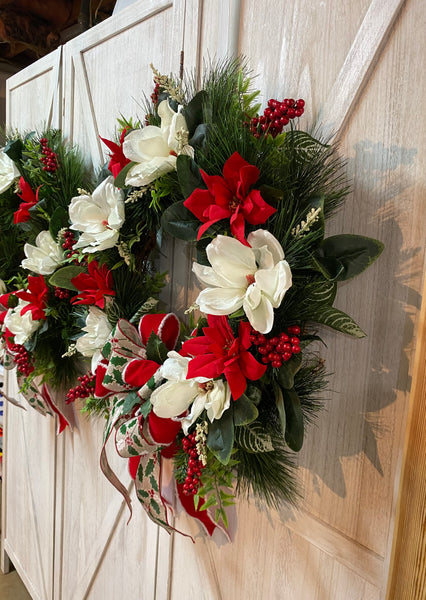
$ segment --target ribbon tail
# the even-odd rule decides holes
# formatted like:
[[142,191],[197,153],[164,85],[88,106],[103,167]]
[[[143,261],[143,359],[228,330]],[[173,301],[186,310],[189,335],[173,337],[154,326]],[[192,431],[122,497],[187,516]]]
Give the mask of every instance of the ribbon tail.
[[9,396],[3,392],[2,393],[1,391],[0,396],[2,396],[10,403],[24,410],[27,410],[26,406],[24,405],[18,400]]
[[41,394],[43,398],[49,406],[55,415],[56,414],[58,418],[57,436],[65,430],[68,425],[72,431],[72,427],[69,421],[65,418],[64,414],[60,411],[53,399],[51,393],[46,384],[43,384],[41,391]]
[[41,382],[41,378],[35,378],[28,386],[24,386],[25,382],[25,378],[22,376],[17,374],[17,382],[20,389],[20,392],[28,403],[39,413],[44,416],[48,415],[52,416],[52,412],[51,408],[46,400],[42,395],[40,390]]
[[211,519],[207,511],[200,510],[204,503],[204,499],[200,497],[199,506],[200,508],[196,509],[194,505],[193,496],[186,495],[183,491],[183,484],[176,483],[179,499],[183,507],[188,514],[199,521],[210,536],[212,536],[216,528],[223,531],[229,539],[229,535],[225,527],[222,526]]

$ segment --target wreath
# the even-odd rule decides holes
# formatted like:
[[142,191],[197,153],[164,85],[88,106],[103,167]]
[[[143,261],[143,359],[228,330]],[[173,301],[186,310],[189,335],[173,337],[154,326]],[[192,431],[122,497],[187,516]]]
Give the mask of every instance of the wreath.
[[[173,462],[173,486],[183,509],[202,524],[211,536],[217,527],[228,529],[227,509],[238,495],[255,496],[272,508],[298,499],[295,454],[301,449],[307,428],[321,408],[328,375],[319,351],[323,326],[359,338],[365,335],[351,317],[333,306],[339,282],[360,274],[379,256],[384,246],[377,240],[353,234],[325,235],[325,223],[341,205],[349,191],[343,164],[334,146],[299,128],[305,105],[302,99],[269,100],[263,114],[244,61],[230,60],[207,69],[199,92],[193,81],[179,82],[154,70],[155,89],[147,103],[144,122],[120,119],[116,141],[103,139],[111,154],[93,189],[70,197],[67,223],[61,222],[55,236],[61,231],[70,256],[55,266],[47,285],[68,291],[73,327],[62,338],[69,344],[66,352],[72,359],[91,358],[91,368],[67,394],[67,402],[84,397],[86,411],[106,416],[101,469],[131,505],[129,495],[108,464],[106,444],[112,436],[118,455],[128,459],[138,498],[152,520],[169,531],[171,501],[166,492],[164,463]],[[195,244],[197,256],[192,268],[201,288],[185,323],[162,307],[158,297],[166,276],[157,272],[157,242],[164,234]],[[28,290],[13,293],[21,302],[36,294],[28,277]]]

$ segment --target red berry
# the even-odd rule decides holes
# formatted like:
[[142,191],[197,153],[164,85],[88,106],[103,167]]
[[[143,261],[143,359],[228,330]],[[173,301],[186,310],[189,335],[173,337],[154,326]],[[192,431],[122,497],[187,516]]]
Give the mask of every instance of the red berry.
[[292,355],[290,352],[284,352],[282,355],[282,360],[286,361],[290,359]]
[[292,347],[292,353],[295,354],[296,354],[300,353],[301,349],[300,346],[294,345]]

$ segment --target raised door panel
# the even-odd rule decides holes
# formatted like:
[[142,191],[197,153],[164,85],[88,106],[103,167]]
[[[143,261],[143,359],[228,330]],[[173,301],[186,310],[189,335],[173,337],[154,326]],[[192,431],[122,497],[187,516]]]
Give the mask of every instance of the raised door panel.
[[61,127],[61,74],[62,46],[56,50],[7,80],[6,85],[6,103],[7,113],[6,122],[9,129],[16,129],[20,132],[32,131],[36,128],[40,130],[44,127]]
[[56,439],[54,419],[43,416],[28,405],[20,396],[14,370],[7,373],[7,393],[9,397],[18,399],[27,410],[8,403],[6,409],[4,454],[2,535],[3,549],[7,556],[11,560],[34,600],[53,600],[54,543]]
[[[425,159],[424,118],[403,100],[409,97],[420,103],[425,91],[419,49],[424,53],[421,29],[415,24],[426,20],[425,7],[419,0],[385,2],[378,0],[347,3],[323,2],[317,5],[299,0],[288,1],[284,12],[280,2],[271,2],[260,11],[258,3],[250,0],[240,3],[239,51],[246,56],[264,100],[295,95],[307,99],[308,110],[300,126],[304,128],[314,125],[341,138],[340,152],[345,159],[353,190],[345,206],[329,225],[328,235],[340,232],[363,234],[384,241],[385,253],[369,271],[340,287],[336,306],[354,317],[369,336],[360,341],[327,331],[322,332],[328,347],[320,350],[333,374],[330,378],[328,399],[298,458],[305,496],[299,511],[264,514],[241,503],[238,509],[238,531],[233,546],[217,548],[217,542],[199,541],[194,546],[177,536],[174,542],[170,587],[171,598],[179,598],[190,585],[203,588],[204,597],[234,598],[281,597],[332,599],[349,598],[385,598],[392,536],[412,360],[425,259],[424,228],[426,209],[423,196]],[[209,24],[215,17],[216,5],[206,2],[201,38],[209,45],[213,44]],[[189,582],[183,564],[193,563],[194,582]],[[189,526],[185,517],[178,518],[178,526]]]

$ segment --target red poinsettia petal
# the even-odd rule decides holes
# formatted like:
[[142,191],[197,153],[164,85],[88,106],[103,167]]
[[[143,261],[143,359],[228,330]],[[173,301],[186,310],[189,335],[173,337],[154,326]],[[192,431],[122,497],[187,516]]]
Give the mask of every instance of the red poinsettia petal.
[[239,241],[245,246],[249,246],[249,245],[245,238],[245,221],[243,216],[238,209],[231,218],[230,223],[231,232],[234,236]]
[[157,362],[144,359],[134,359],[125,366],[122,376],[125,382],[135,388],[140,388],[154,375],[160,366]]
[[251,346],[250,336],[252,328],[250,323],[247,321],[240,321],[239,328],[239,336],[241,347],[246,350]]
[[[235,152],[226,162],[223,169],[223,174],[225,178],[234,192],[235,194],[240,188],[240,193],[243,193],[243,197],[245,196],[248,188],[256,182],[259,176],[259,169],[253,165],[244,160],[238,152]],[[244,194],[244,188],[246,191]]]
[[191,338],[183,343],[181,351],[184,356],[197,356],[201,354],[206,354],[212,342],[204,336],[200,336],[195,338]]
[[215,202],[213,197],[208,190],[197,188],[192,193],[184,202],[184,206],[194,214],[201,222],[206,222],[209,208]]
[[210,379],[217,377],[223,373],[223,359],[218,359],[214,354],[206,354],[204,355],[200,355],[190,360],[188,367],[187,379],[191,379],[195,377],[204,377]]
[[166,418],[158,417],[152,410],[149,415],[149,428],[152,439],[159,444],[171,444],[174,440],[181,429],[181,422]]
[[250,224],[256,225],[260,224],[265,223],[268,218],[276,212],[276,209],[264,201],[259,191],[260,190],[252,190],[249,194],[251,208],[248,211],[248,204],[246,207],[246,203],[242,206],[242,210],[245,218]]
[[242,372],[249,380],[255,381],[261,378],[267,369],[266,365],[259,363],[251,353],[247,351],[243,351],[240,355],[240,359],[239,361]]
[[230,388],[233,399],[236,400],[244,393],[247,384],[246,379],[240,368],[240,366],[236,360],[225,367],[224,374],[226,378]]

